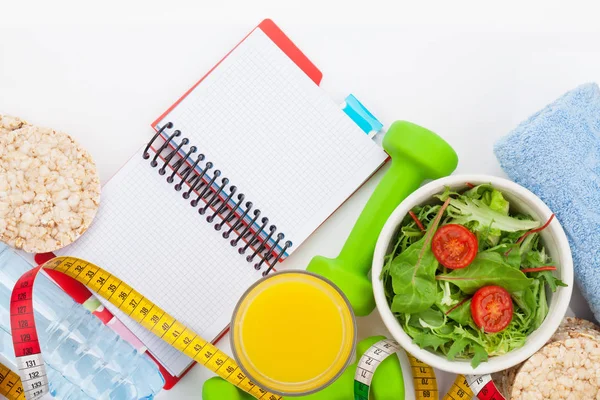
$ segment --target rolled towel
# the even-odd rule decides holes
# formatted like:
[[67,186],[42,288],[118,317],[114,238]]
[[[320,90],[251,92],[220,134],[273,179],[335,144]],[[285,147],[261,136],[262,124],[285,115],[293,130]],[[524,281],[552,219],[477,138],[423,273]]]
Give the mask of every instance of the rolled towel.
[[503,169],[511,179],[534,192],[555,212],[569,239],[573,255],[576,280],[596,319],[600,321],[600,88],[595,84],[585,84],[569,92],[522,123],[508,135],[497,142],[494,151]]

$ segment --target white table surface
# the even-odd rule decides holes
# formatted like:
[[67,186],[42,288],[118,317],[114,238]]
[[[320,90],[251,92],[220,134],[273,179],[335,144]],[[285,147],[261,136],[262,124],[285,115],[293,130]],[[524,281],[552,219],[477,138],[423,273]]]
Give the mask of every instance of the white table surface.
[[[152,136],[149,124],[264,17],[272,18],[324,73],[322,87],[340,102],[351,91],[386,125],[401,118],[421,124],[440,134],[453,145],[461,158],[457,173],[503,174],[492,152],[492,144],[531,114],[571,88],[588,81],[600,81],[600,37],[596,7],[579,2],[502,3],[504,8],[493,8],[479,2],[443,2],[425,5],[388,1],[303,1],[141,2],[98,2],[92,8],[87,1],[21,2],[0,0],[0,113],[16,115],[35,123],[66,131],[90,150],[98,166],[102,181],[106,182],[140,145]],[[285,268],[303,268],[314,254],[336,256],[361,209],[384,171],[379,172],[320,228],[285,264]],[[197,366],[171,391],[160,394],[159,399],[199,399],[203,382],[211,374]],[[359,319],[360,338],[387,333],[376,311],[368,317]],[[576,288],[571,307],[577,315],[590,318],[590,311]],[[454,377],[439,372],[441,390],[447,388]],[[226,340],[219,347],[230,350]]]

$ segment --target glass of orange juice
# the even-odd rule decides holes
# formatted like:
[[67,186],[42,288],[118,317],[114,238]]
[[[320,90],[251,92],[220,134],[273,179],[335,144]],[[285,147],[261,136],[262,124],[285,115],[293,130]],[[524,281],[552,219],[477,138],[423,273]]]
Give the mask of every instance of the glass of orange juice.
[[247,290],[238,303],[234,312],[231,325],[231,343],[234,355],[242,369],[252,381],[262,388],[283,396],[291,396],[308,394],[322,389],[334,381],[344,370],[351,360],[356,343],[356,322],[350,304],[342,292],[330,281],[315,274],[304,271],[285,271],[270,275],[257,282]]

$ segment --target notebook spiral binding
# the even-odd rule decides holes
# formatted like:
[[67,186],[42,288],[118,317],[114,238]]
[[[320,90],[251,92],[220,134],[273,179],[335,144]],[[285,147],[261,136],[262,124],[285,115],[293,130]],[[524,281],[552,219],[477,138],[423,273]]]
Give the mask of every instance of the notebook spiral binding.
[[[201,153],[196,156],[195,160],[191,163],[193,156],[198,150],[196,146],[189,146],[182,157],[180,151],[189,144],[189,138],[183,138],[176,147],[171,145],[175,138],[182,135],[180,130],[172,130],[174,125],[171,121],[159,128],[142,153],[145,160],[150,158],[149,150],[159,137],[166,137],[165,141],[157,149],[150,163],[151,167],[156,168],[162,161],[162,165],[158,170],[159,175],[166,175],[168,166],[173,171],[165,180],[171,184],[179,177],[179,181],[173,186],[176,191],[181,191],[186,183],[189,188],[181,194],[184,199],[190,199],[193,193],[197,193],[197,197],[190,201],[190,205],[196,209],[202,200],[206,205],[198,208],[199,214],[204,215],[211,209],[215,211],[205,218],[219,232],[226,224],[230,228],[222,233],[223,238],[227,239],[231,238],[229,243],[233,247],[238,247],[239,254],[244,254],[250,247],[255,250],[245,258],[250,264],[258,255],[260,259],[254,265],[255,270],[260,270],[265,263],[268,267],[262,274],[267,275],[281,259],[288,248],[292,247],[292,242],[288,240],[284,242],[285,234],[277,232],[277,228],[274,224],[269,225],[269,218],[261,216],[261,211],[250,201],[246,201],[245,208],[241,207],[247,197],[242,193],[238,193],[233,207],[228,207],[230,202],[237,192],[237,186],[230,184],[229,178],[223,177],[215,190],[213,186],[221,175],[221,171],[217,168],[213,170],[211,179],[209,172],[215,166],[211,161],[204,162],[206,157]],[[259,224],[259,228],[255,230],[250,229],[255,223]],[[275,251],[279,243],[284,243],[280,250]],[[260,235],[264,232],[265,236],[261,240]],[[250,222],[246,222],[246,218],[251,218]],[[200,173],[195,169],[200,166]],[[273,238],[273,243],[268,245]]]

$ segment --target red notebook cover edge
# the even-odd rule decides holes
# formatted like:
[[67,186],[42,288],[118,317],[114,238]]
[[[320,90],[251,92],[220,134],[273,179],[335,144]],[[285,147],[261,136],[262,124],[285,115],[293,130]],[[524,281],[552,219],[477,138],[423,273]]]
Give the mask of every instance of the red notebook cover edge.
[[321,71],[316,66],[289,38],[271,19],[264,19],[258,26],[290,59],[294,61],[299,68],[304,71],[307,76],[318,86],[320,85],[323,75]]
[[320,70],[308,58],[271,19],[264,19],[258,26],[253,29],[219,61],[197,82],[191,87],[174,103],[161,115],[151,124],[153,128],[168,114],[191,92],[237,48],[245,39],[257,29],[261,29],[296,65],[306,73],[309,78],[315,82],[319,86],[323,75]]

